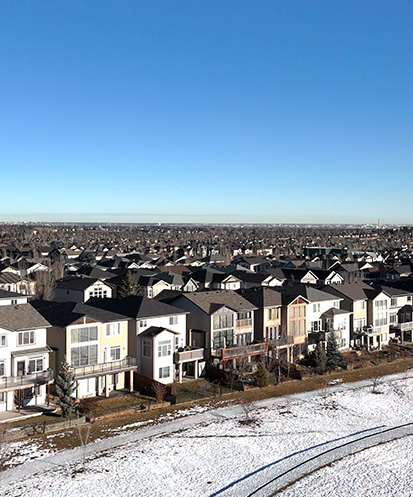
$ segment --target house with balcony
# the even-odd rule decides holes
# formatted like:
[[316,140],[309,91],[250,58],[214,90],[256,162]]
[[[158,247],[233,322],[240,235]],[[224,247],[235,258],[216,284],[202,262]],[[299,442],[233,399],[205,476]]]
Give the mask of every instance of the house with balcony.
[[262,286],[249,289],[239,290],[237,293],[250,302],[255,307],[254,314],[254,336],[255,340],[259,341],[276,343],[280,341],[281,321],[281,311],[282,303],[281,294],[266,286]]
[[[389,310],[389,316],[390,334],[391,338],[395,338],[396,336],[400,336],[401,326],[399,325],[403,324],[403,330],[408,331],[407,321],[404,321],[404,312],[400,313],[401,309],[412,305],[413,293],[408,291],[382,285],[379,287],[384,291],[390,296],[391,300]],[[413,330],[413,325],[411,329]]]
[[203,347],[190,347],[187,338],[187,325],[186,321],[188,312],[182,309],[151,298],[139,296],[132,296],[120,299],[94,299],[87,304],[117,313],[129,318],[129,348],[136,351],[138,372],[144,375],[166,384],[176,381],[182,381],[183,377],[190,376],[196,378],[203,373],[205,366]]
[[213,291],[196,292],[179,296],[173,300],[173,305],[189,312],[187,324],[190,342],[197,346],[205,348],[207,359],[217,364],[224,364],[230,360],[234,361],[244,358],[250,359],[254,356],[260,356],[266,352],[266,342],[256,343],[254,335],[254,312],[256,308],[253,304],[233,290],[217,290]]
[[274,287],[273,290],[280,293],[282,306],[281,307],[281,322],[280,326],[279,339],[285,346],[280,349],[280,358],[286,361],[292,363],[305,354],[308,346],[308,308],[309,300],[291,287]]
[[[0,305],[0,411],[16,410],[29,406],[45,404],[48,399],[49,387],[53,380],[53,375],[49,367],[49,357],[50,349],[47,345],[46,335],[50,324],[30,303],[11,303]],[[11,301],[19,300],[19,297],[9,295]],[[5,300],[4,292],[0,292],[1,300]]]
[[332,307],[326,311],[321,315],[322,319],[322,327],[327,341],[329,333],[334,332],[337,339],[338,348],[341,350],[347,350],[350,346],[350,324],[352,313],[343,309]]
[[324,292],[329,293],[341,299],[340,302],[340,309],[350,312],[350,346],[361,346],[363,343],[362,337],[366,336],[366,328],[368,324],[368,296],[366,292],[371,291],[372,287],[360,281],[358,282],[346,283],[335,285],[327,285],[321,288]]
[[76,398],[92,396],[108,396],[114,390],[126,389],[133,390],[133,372],[137,366],[135,350],[130,350],[130,345],[128,318],[123,315],[101,309],[81,303],[71,302],[57,302],[36,300],[32,304],[37,310],[51,325],[47,330],[47,344],[52,350],[50,364],[56,376],[61,369],[62,363],[66,360],[73,371],[76,382]]
[[383,345],[387,345],[389,341],[390,326],[389,313],[391,301],[391,297],[384,291],[379,288],[365,291],[367,298],[368,296],[367,317],[367,325],[360,336],[361,344],[369,349],[380,349]]

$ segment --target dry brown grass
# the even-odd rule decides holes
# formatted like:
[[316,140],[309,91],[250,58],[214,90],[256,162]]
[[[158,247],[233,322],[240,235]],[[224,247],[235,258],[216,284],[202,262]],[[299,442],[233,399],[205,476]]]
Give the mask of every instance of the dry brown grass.
[[[376,365],[367,366],[361,369],[350,371],[341,371],[321,376],[317,375],[307,377],[300,381],[294,380],[277,385],[271,385],[267,387],[248,390],[244,392],[236,392],[220,397],[194,401],[172,406],[168,406],[149,412],[131,412],[96,421],[92,424],[90,436],[91,442],[99,438],[105,438],[113,435],[113,430],[128,431],[122,427],[138,421],[143,422],[147,421],[157,422],[161,416],[195,405],[210,405],[212,409],[216,404],[226,401],[235,403],[248,401],[252,402],[265,399],[321,389],[331,380],[342,379],[342,383],[354,382],[367,379],[372,379],[395,373],[403,372],[413,368],[413,357]],[[60,436],[48,440],[48,435],[39,435],[34,438],[45,448],[51,448],[59,450],[72,448],[80,445],[79,438],[73,429],[65,432]],[[122,397],[101,400],[108,405],[119,407]],[[138,394],[125,397],[130,403],[134,397],[138,400]],[[47,415],[27,421],[33,423],[35,419],[44,421]]]

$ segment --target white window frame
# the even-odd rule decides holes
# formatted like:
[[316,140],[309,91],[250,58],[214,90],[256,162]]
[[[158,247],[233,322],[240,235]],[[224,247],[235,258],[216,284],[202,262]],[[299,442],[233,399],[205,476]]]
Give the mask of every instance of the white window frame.
[[[8,340],[7,339],[7,334],[1,334],[0,337],[0,347],[6,347],[7,345]],[[3,339],[4,336],[4,344],[2,343]]]
[[[33,345],[36,343],[35,340],[35,332],[33,331],[23,331],[18,333],[18,337],[17,342],[18,342],[18,346],[22,347],[29,345]],[[24,336],[27,335],[29,336],[29,341],[28,343],[24,343]]]
[[148,324],[147,320],[140,320],[139,323],[139,328],[143,328],[148,326]]
[[166,357],[171,355],[172,351],[172,347],[171,340],[163,340],[158,342],[158,357]]
[[[159,367],[159,377],[160,379],[169,378],[170,376],[170,366]],[[164,374],[164,370],[167,370],[168,374]]]
[[[110,362],[120,361],[121,359],[121,353],[122,349],[121,345],[115,345],[109,347],[109,354]],[[119,352],[119,358],[112,358],[112,352],[118,350]]]
[[0,363],[0,368],[2,365],[3,373],[2,375],[0,371],[0,377],[3,376],[5,376],[6,369],[6,365],[5,360],[1,360]]
[[111,323],[107,323],[105,327],[105,336],[109,337],[110,336],[117,336],[121,335],[121,323],[119,322],[115,322]]
[[[38,357],[36,358],[29,358],[28,361],[28,372],[29,374],[43,371],[44,369],[44,358],[42,357]],[[34,361],[35,365],[34,369],[31,369],[30,367],[30,363]],[[40,366],[39,368],[39,364],[40,362]]]
[[178,323],[178,317],[176,316],[172,316],[170,317],[169,318],[169,325],[177,325]]

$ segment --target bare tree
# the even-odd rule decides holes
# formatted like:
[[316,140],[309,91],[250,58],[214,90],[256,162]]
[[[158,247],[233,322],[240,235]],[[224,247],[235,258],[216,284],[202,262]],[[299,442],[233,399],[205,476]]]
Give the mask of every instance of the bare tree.
[[81,424],[77,425],[77,431],[79,438],[83,451],[83,467],[84,467],[86,459],[86,454],[87,446],[90,441],[92,424],[89,422],[85,424]]
[[166,385],[156,381],[155,380],[152,384],[152,389],[156,398],[157,402],[163,403],[165,396],[167,392],[167,388]]
[[381,376],[377,376],[372,379],[372,393],[377,394],[383,393],[379,390],[379,388],[381,384],[381,380],[382,380]]

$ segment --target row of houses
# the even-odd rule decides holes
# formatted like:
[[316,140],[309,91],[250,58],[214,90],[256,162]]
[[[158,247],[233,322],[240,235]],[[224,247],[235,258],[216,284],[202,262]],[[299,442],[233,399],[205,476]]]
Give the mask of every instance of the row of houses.
[[166,384],[203,375],[207,364],[213,364],[221,368],[235,367],[240,360],[252,361],[267,354],[274,354],[284,361],[295,362],[321,341],[325,343],[329,333],[336,332],[340,349],[365,346],[370,349],[380,348],[396,338],[404,342],[412,342],[412,292],[385,286],[373,287],[362,282],[320,285],[297,283],[282,285],[186,292],[165,289],[153,298],[135,295],[123,298],[114,298],[102,280],[97,279],[91,285],[71,290],[82,293],[82,297],[75,301],[76,293],[66,294],[66,299],[48,301],[31,299],[27,296],[0,290],[0,411],[45,403],[50,392],[50,387],[65,360],[69,363],[76,380],[76,397],[108,395],[114,390],[134,389],[134,373]]

